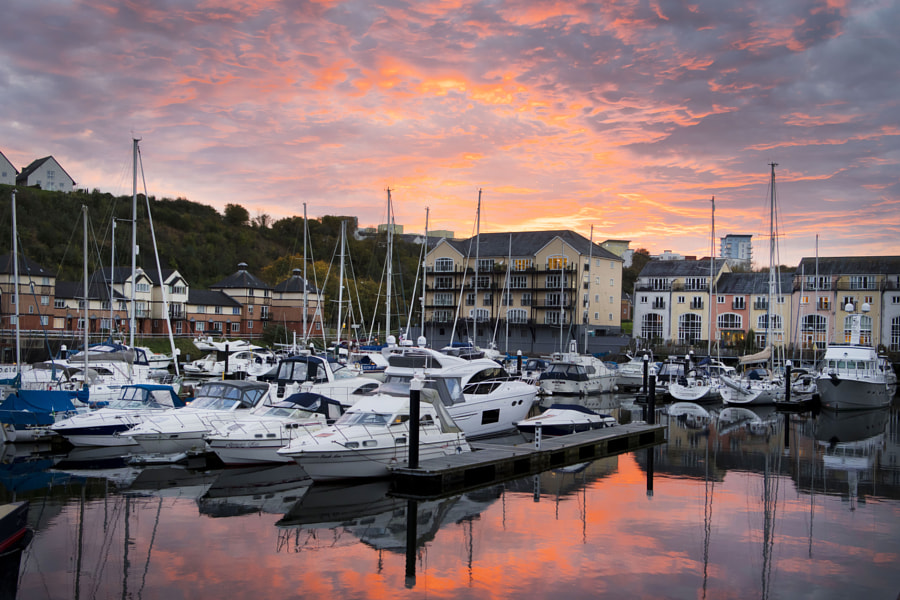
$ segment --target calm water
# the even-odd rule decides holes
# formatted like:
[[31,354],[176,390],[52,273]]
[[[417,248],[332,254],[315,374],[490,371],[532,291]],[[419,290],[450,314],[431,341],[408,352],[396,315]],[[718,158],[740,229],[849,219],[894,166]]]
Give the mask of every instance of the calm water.
[[[650,598],[897,598],[900,587],[900,472],[898,468],[898,406],[891,409],[846,415],[786,416],[768,409],[753,411],[712,409],[658,417],[669,424],[667,444],[438,500],[413,504],[389,496],[386,482],[347,486],[308,485],[295,467],[229,470],[123,466],[83,452],[56,457],[7,446],[0,469],[0,500],[29,499],[34,538],[19,560],[18,599],[133,598],[176,600],[180,598],[561,598],[631,597]],[[641,414],[627,398],[605,398],[597,403],[626,421]],[[414,537],[409,526],[412,512],[416,514]]]

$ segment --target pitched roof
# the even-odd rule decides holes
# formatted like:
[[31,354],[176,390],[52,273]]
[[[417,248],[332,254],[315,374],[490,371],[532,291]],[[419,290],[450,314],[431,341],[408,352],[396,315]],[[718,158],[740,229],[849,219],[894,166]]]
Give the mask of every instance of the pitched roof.
[[[110,279],[110,271],[112,271],[114,284],[123,284],[131,279],[131,266],[118,266],[116,267],[104,267],[94,274],[101,277],[108,282]],[[158,274],[156,269],[146,269],[138,268],[137,278],[142,275],[146,276],[155,285],[160,285]],[[169,277],[175,270],[163,268],[162,271],[165,277]]]
[[464,256],[471,254],[473,259],[477,240],[479,257],[503,257],[507,256],[518,257],[534,256],[538,252],[554,240],[559,238],[584,256],[592,255],[598,258],[623,262],[623,259],[596,243],[591,244],[590,240],[575,232],[568,230],[550,230],[544,231],[481,233],[476,237],[465,239],[454,239],[444,238],[444,242],[448,243]]
[[[718,280],[715,286],[715,293],[720,294],[747,295],[755,295],[768,294],[769,273],[765,272],[753,272],[751,273],[725,273]],[[780,287],[782,296],[791,294],[793,272],[780,273]]]
[[[710,274],[710,260],[680,260],[676,261],[672,260],[650,260],[640,272],[639,277],[665,277],[669,278],[680,277],[708,277]],[[727,261],[725,258],[718,258],[714,260],[713,269],[714,273],[718,273]]]
[[239,302],[221,291],[199,290],[191,289],[188,292],[188,304],[197,305],[224,306],[242,306]]
[[[300,269],[294,269],[291,277],[281,282],[274,287],[274,291],[278,292],[297,293],[303,292],[304,288],[304,280],[300,273]],[[308,293],[316,294],[320,292],[307,280],[305,282]]]
[[[56,274],[43,267],[39,264],[35,262],[23,255],[20,254],[17,256],[19,265],[19,275],[23,275],[47,277],[55,277]],[[5,254],[0,257],[0,273],[4,274],[13,275],[14,267],[11,254]]]
[[[82,299],[84,292],[84,286],[83,281],[57,281],[55,288],[55,297],[63,299]],[[89,278],[88,291],[88,298],[91,300],[109,300],[110,294],[109,284],[96,275]],[[129,300],[117,291],[113,291],[113,300]]]
[[859,257],[821,257],[817,259],[808,257],[803,258],[795,273],[803,273],[808,276],[813,276],[817,272],[821,276],[844,275],[876,275],[880,274],[887,275],[900,274],[900,256],[861,256]]
[[272,289],[267,284],[247,271],[247,264],[243,262],[239,264],[239,270],[220,281],[209,286],[212,289],[238,288],[249,289]]

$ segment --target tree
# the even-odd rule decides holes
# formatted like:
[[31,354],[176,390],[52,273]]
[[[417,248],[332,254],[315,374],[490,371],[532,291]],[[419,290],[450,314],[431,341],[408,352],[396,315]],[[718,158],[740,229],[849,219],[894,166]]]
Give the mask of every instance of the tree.
[[229,204],[226,205],[224,213],[224,220],[226,224],[234,226],[243,226],[248,224],[250,218],[249,213],[245,208],[237,204]]

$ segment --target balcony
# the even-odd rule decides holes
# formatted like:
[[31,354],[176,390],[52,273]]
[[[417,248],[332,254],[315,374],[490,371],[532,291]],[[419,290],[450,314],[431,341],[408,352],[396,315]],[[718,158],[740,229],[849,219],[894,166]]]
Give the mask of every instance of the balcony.
[[745,310],[746,308],[746,304],[743,300],[739,302],[735,301],[732,304],[732,310]]
[[651,308],[657,310],[661,310],[666,308],[666,301],[657,299],[652,303]]
[[690,309],[694,310],[698,310],[703,309],[704,305],[704,303],[701,299],[701,301],[692,301],[690,304]]
[[754,302],[753,305],[753,309],[758,311],[767,310],[768,310],[768,302]]

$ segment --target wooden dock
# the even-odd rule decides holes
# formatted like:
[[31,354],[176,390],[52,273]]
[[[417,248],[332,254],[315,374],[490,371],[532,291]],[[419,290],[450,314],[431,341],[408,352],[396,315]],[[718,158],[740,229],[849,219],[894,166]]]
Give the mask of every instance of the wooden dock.
[[599,459],[664,443],[667,428],[663,425],[650,425],[641,423],[624,425],[555,437],[543,437],[540,450],[532,443],[510,445],[470,442],[473,451],[421,462],[417,469],[399,466],[392,468],[392,495],[413,499],[428,499],[469,490],[500,482],[540,473],[547,470]]

